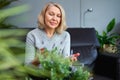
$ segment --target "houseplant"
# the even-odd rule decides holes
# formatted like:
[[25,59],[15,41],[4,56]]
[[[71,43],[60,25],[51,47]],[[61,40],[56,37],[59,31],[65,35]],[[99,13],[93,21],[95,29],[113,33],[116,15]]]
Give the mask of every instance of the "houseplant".
[[115,22],[115,18],[114,18],[107,24],[109,25],[107,25],[105,30],[103,30],[102,34],[99,34],[97,30],[97,35],[100,45],[100,51],[105,52],[112,53],[116,53],[117,49],[116,44],[116,40],[120,38],[120,36],[116,33],[112,33],[113,28],[114,29],[116,21]]
[[46,49],[43,50],[42,48],[42,52],[41,50],[39,54],[38,54],[41,67],[39,68],[35,66],[31,65],[31,68],[29,64],[29,67],[26,67],[26,69],[30,75],[36,77],[40,78],[44,78],[46,80],[46,77],[49,80],[88,80],[90,76],[90,75],[89,71],[82,66],[77,67],[73,66],[75,67],[72,66],[73,62],[69,60],[71,59],[68,57],[66,58],[59,54],[59,51],[58,53],[57,48],[53,49],[50,51]]

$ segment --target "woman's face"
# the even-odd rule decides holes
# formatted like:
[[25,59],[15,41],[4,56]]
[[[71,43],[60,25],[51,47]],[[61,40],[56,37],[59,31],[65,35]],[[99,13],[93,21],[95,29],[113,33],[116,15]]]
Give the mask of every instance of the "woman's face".
[[58,27],[61,21],[61,17],[62,15],[60,9],[54,6],[50,6],[47,10],[45,14],[45,23],[48,28],[54,29]]

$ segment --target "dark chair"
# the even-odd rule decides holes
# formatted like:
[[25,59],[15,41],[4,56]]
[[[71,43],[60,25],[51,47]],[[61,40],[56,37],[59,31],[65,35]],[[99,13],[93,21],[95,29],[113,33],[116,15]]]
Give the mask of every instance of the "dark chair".
[[94,64],[95,59],[96,60],[98,54],[97,51],[98,46],[99,48],[99,43],[97,37],[96,36],[96,32],[94,28],[69,28],[66,30],[70,33],[71,37],[71,49],[73,53],[79,52],[81,54],[78,58],[78,59],[80,62],[81,63],[82,63],[88,67],[90,68],[88,69],[92,69]]
[[120,54],[118,53],[119,54],[107,53],[99,53],[99,54],[97,58],[95,63],[96,63],[94,68],[95,74],[96,74],[108,77],[114,80],[120,80]]

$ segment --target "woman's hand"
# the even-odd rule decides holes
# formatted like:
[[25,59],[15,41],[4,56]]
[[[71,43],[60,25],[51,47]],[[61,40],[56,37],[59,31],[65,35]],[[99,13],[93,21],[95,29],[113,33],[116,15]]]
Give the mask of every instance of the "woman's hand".
[[37,55],[31,63],[36,66],[38,66],[40,64],[38,56]]
[[[38,55],[36,55],[34,59],[31,63],[36,66],[38,66],[40,63]],[[43,48],[42,48],[40,49],[40,53],[42,53],[46,50]]]
[[72,62],[77,61],[77,57],[80,56],[80,53],[76,53],[72,55],[71,56],[71,60]]

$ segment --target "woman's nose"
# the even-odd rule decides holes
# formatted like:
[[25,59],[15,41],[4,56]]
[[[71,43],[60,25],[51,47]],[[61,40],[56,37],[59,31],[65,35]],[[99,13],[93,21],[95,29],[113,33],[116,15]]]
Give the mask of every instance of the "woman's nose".
[[57,20],[57,17],[55,16],[54,15],[52,19],[54,20]]

